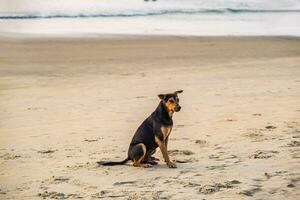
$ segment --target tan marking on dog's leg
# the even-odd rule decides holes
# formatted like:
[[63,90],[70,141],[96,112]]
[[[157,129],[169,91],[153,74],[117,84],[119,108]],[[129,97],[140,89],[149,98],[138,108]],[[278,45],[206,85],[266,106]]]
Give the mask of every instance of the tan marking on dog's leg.
[[161,126],[161,131],[163,135],[164,139],[163,138],[164,142],[168,137],[170,134],[172,130],[172,126]]
[[161,141],[155,136],[155,140],[159,147],[163,155],[163,157],[166,163],[170,162],[169,156],[167,152],[167,149],[164,143]]
[[165,142],[166,149],[168,149],[168,137],[167,137],[164,142]]
[[146,149],[147,150],[145,145],[141,143],[142,144],[137,144],[140,145],[142,147],[143,151],[143,156],[141,156],[138,160],[134,160],[133,162],[133,166],[138,167],[149,167],[149,166],[148,164],[144,164],[140,162],[145,158],[146,153]]
[[155,135],[155,140],[159,147],[163,155],[165,161],[168,166],[168,167],[172,168],[176,168],[176,164],[171,161],[170,160],[167,150],[167,148],[164,142],[160,141]]

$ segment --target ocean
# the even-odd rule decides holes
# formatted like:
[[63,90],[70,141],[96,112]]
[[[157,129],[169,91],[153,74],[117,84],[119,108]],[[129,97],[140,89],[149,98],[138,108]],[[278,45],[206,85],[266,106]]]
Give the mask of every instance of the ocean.
[[300,0],[158,0],[154,1],[150,0],[146,1],[142,0],[21,0],[0,0],[0,34],[49,35],[61,35],[72,36],[108,34],[131,34],[154,35],[179,35],[202,36],[218,36],[243,35],[247,36],[274,35],[300,36]]

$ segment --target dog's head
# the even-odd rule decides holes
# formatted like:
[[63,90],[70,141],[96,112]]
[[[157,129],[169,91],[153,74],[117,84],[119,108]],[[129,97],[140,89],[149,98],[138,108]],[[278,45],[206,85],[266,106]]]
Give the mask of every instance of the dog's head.
[[173,93],[163,94],[159,94],[158,96],[161,100],[169,112],[179,112],[181,110],[181,106],[179,105],[179,101],[178,94],[183,92],[183,90],[178,90]]

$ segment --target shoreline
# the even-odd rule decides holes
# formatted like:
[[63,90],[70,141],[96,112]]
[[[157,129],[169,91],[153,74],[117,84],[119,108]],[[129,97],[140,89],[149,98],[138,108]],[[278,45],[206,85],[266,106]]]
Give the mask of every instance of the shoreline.
[[119,33],[113,34],[90,33],[86,34],[75,34],[73,35],[68,33],[64,34],[28,34],[6,33],[1,33],[0,31],[0,39],[56,39],[70,40],[77,39],[124,39],[151,38],[292,38],[299,39],[300,35],[263,35],[265,34],[259,35],[187,35],[177,34],[179,35],[173,34],[117,34]]

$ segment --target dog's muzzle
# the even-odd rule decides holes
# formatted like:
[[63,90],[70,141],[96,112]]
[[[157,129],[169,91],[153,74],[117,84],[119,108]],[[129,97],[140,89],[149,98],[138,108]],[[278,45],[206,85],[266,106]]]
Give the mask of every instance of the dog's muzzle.
[[179,105],[175,107],[175,112],[179,112],[181,109],[181,105],[180,107]]

